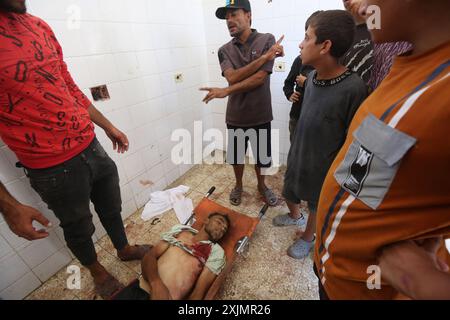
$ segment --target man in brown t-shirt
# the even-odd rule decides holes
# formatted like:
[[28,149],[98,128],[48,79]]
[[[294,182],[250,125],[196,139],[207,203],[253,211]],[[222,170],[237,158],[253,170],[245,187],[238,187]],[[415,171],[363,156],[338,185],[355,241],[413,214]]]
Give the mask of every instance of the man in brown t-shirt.
[[202,88],[201,90],[209,92],[203,101],[207,103],[216,98],[224,98],[229,97],[226,116],[228,135],[227,162],[233,166],[236,179],[236,185],[230,195],[230,201],[232,205],[240,206],[243,189],[242,179],[244,171],[245,157],[249,140],[251,145],[254,157],[258,161],[255,167],[258,180],[258,189],[269,205],[275,206],[278,200],[273,191],[266,186],[264,176],[261,172],[261,168],[271,168],[271,123],[273,119],[270,86],[270,74],[272,73],[274,61],[277,57],[284,56],[284,51],[281,45],[282,38],[276,43],[273,34],[262,34],[251,28],[252,17],[250,4],[248,0],[235,0],[227,1],[227,5],[218,9],[215,15],[220,19],[226,20],[230,34],[233,38],[230,42],[221,47],[218,54],[223,76],[227,79],[229,86],[225,88]]

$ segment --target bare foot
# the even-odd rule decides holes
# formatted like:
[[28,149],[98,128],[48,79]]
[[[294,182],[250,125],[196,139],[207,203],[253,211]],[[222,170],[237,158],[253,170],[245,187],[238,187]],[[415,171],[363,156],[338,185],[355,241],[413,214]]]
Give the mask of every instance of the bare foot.
[[106,275],[100,278],[94,278],[95,288],[96,293],[101,296],[103,300],[109,300],[122,289],[125,287],[114,277],[111,274],[107,273]]
[[116,293],[121,289],[123,289],[123,285],[115,278],[97,261],[92,265],[88,267],[94,280],[95,288],[96,293],[102,297],[103,299],[108,300]]
[[304,233],[304,231],[299,229],[299,230],[296,231],[295,237],[294,239],[295,241],[298,240],[303,237]]
[[147,253],[151,250],[152,246],[150,245],[139,245],[131,246],[129,245],[122,250],[119,252],[118,250],[118,256],[123,262],[138,260],[142,260]]

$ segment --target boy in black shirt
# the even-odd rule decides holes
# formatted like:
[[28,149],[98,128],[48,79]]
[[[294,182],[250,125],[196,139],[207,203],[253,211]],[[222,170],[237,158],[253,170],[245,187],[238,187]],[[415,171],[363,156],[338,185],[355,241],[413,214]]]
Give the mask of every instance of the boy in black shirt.
[[284,197],[290,210],[289,214],[277,216],[272,223],[277,226],[299,225],[298,221],[302,220],[300,209],[301,200],[307,201],[310,213],[305,233],[289,248],[288,253],[291,257],[298,259],[305,258],[314,246],[316,224],[316,212],[321,189],[327,173],[335,157],[344,143],[348,128],[355,113],[367,96],[367,87],[361,78],[339,63],[339,59],[347,52],[353,42],[355,31],[355,24],[353,18],[348,12],[341,10],[330,10],[321,13],[313,18],[306,33],[305,39],[300,45],[303,62],[316,68],[308,78],[300,117],[289,154],[283,192]]

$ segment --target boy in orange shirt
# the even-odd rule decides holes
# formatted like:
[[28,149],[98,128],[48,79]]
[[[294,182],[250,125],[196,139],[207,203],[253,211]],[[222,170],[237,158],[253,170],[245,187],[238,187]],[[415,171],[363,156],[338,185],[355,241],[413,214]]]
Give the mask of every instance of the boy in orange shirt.
[[[317,240],[315,250],[315,268],[320,280],[321,297],[333,299],[396,299],[398,295],[395,285],[383,276],[383,270],[378,267],[378,256],[386,246],[407,241],[412,241],[419,244],[434,238],[446,237],[450,232],[450,183],[448,166],[450,159],[449,119],[450,115],[450,23],[449,17],[450,5],[449,0],[400,0],[396,1],[378,0],[364,0],[361,11],[374,12],[367,9],[369,5],[377,5],[381,13],[381,29],[370,30],[376,43],[406,41],[412,43],[414,50],[408,54],[397,58],[390,73],[380,86],[359,109],[352,122],[346,142],[331,167],[323,187],[317,215]],[[446,259],[449,253],[442,249],[440,258]],[[436,265],[433,272],[445,272]]]

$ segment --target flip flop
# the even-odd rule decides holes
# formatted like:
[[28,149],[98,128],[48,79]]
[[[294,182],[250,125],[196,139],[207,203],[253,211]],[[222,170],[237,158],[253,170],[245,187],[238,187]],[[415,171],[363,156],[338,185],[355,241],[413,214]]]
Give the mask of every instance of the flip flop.
[[285,214],[281,215],[278,216],[273,219],[273,225],[279,227],[293,226],[297,226],[300,227],[305,225],[306,224],[306,220],[302,212],[300,218],[297,219],[291,218],[289,214]]
[[243,190],[241,189],[235,188],[231,191],[230,196],[230,203],[234,206],[239,206],[242,202],[242,196]]
[[121,290],[125,287],[115,278],[111,275],[109,275],[108,279],[104,283],[100,285],[96,284],[95,287],[95,291],[101,298],[105,300],[109,300],[114,296]]
[[265,200],[268,205],[273,207],[277,205],[278,203],[278,198],[276,195],[271,189],[268,188],[262,192],[263,191],[259,190],[260,194],[263,196]]
[[135,245],[133,247],[138,249],[135,254],[128,256],[130,257],[124,258],[119,257],[120,260],[124,262],[126,262],[138,260],[142,260],[147,253],[154,247],[150,245]]
[[288,255],[293,258],[299,260],[306,258],[314,247],[315,243],[315,238],[312,242],[308,242],[300,238],[288,249]]

